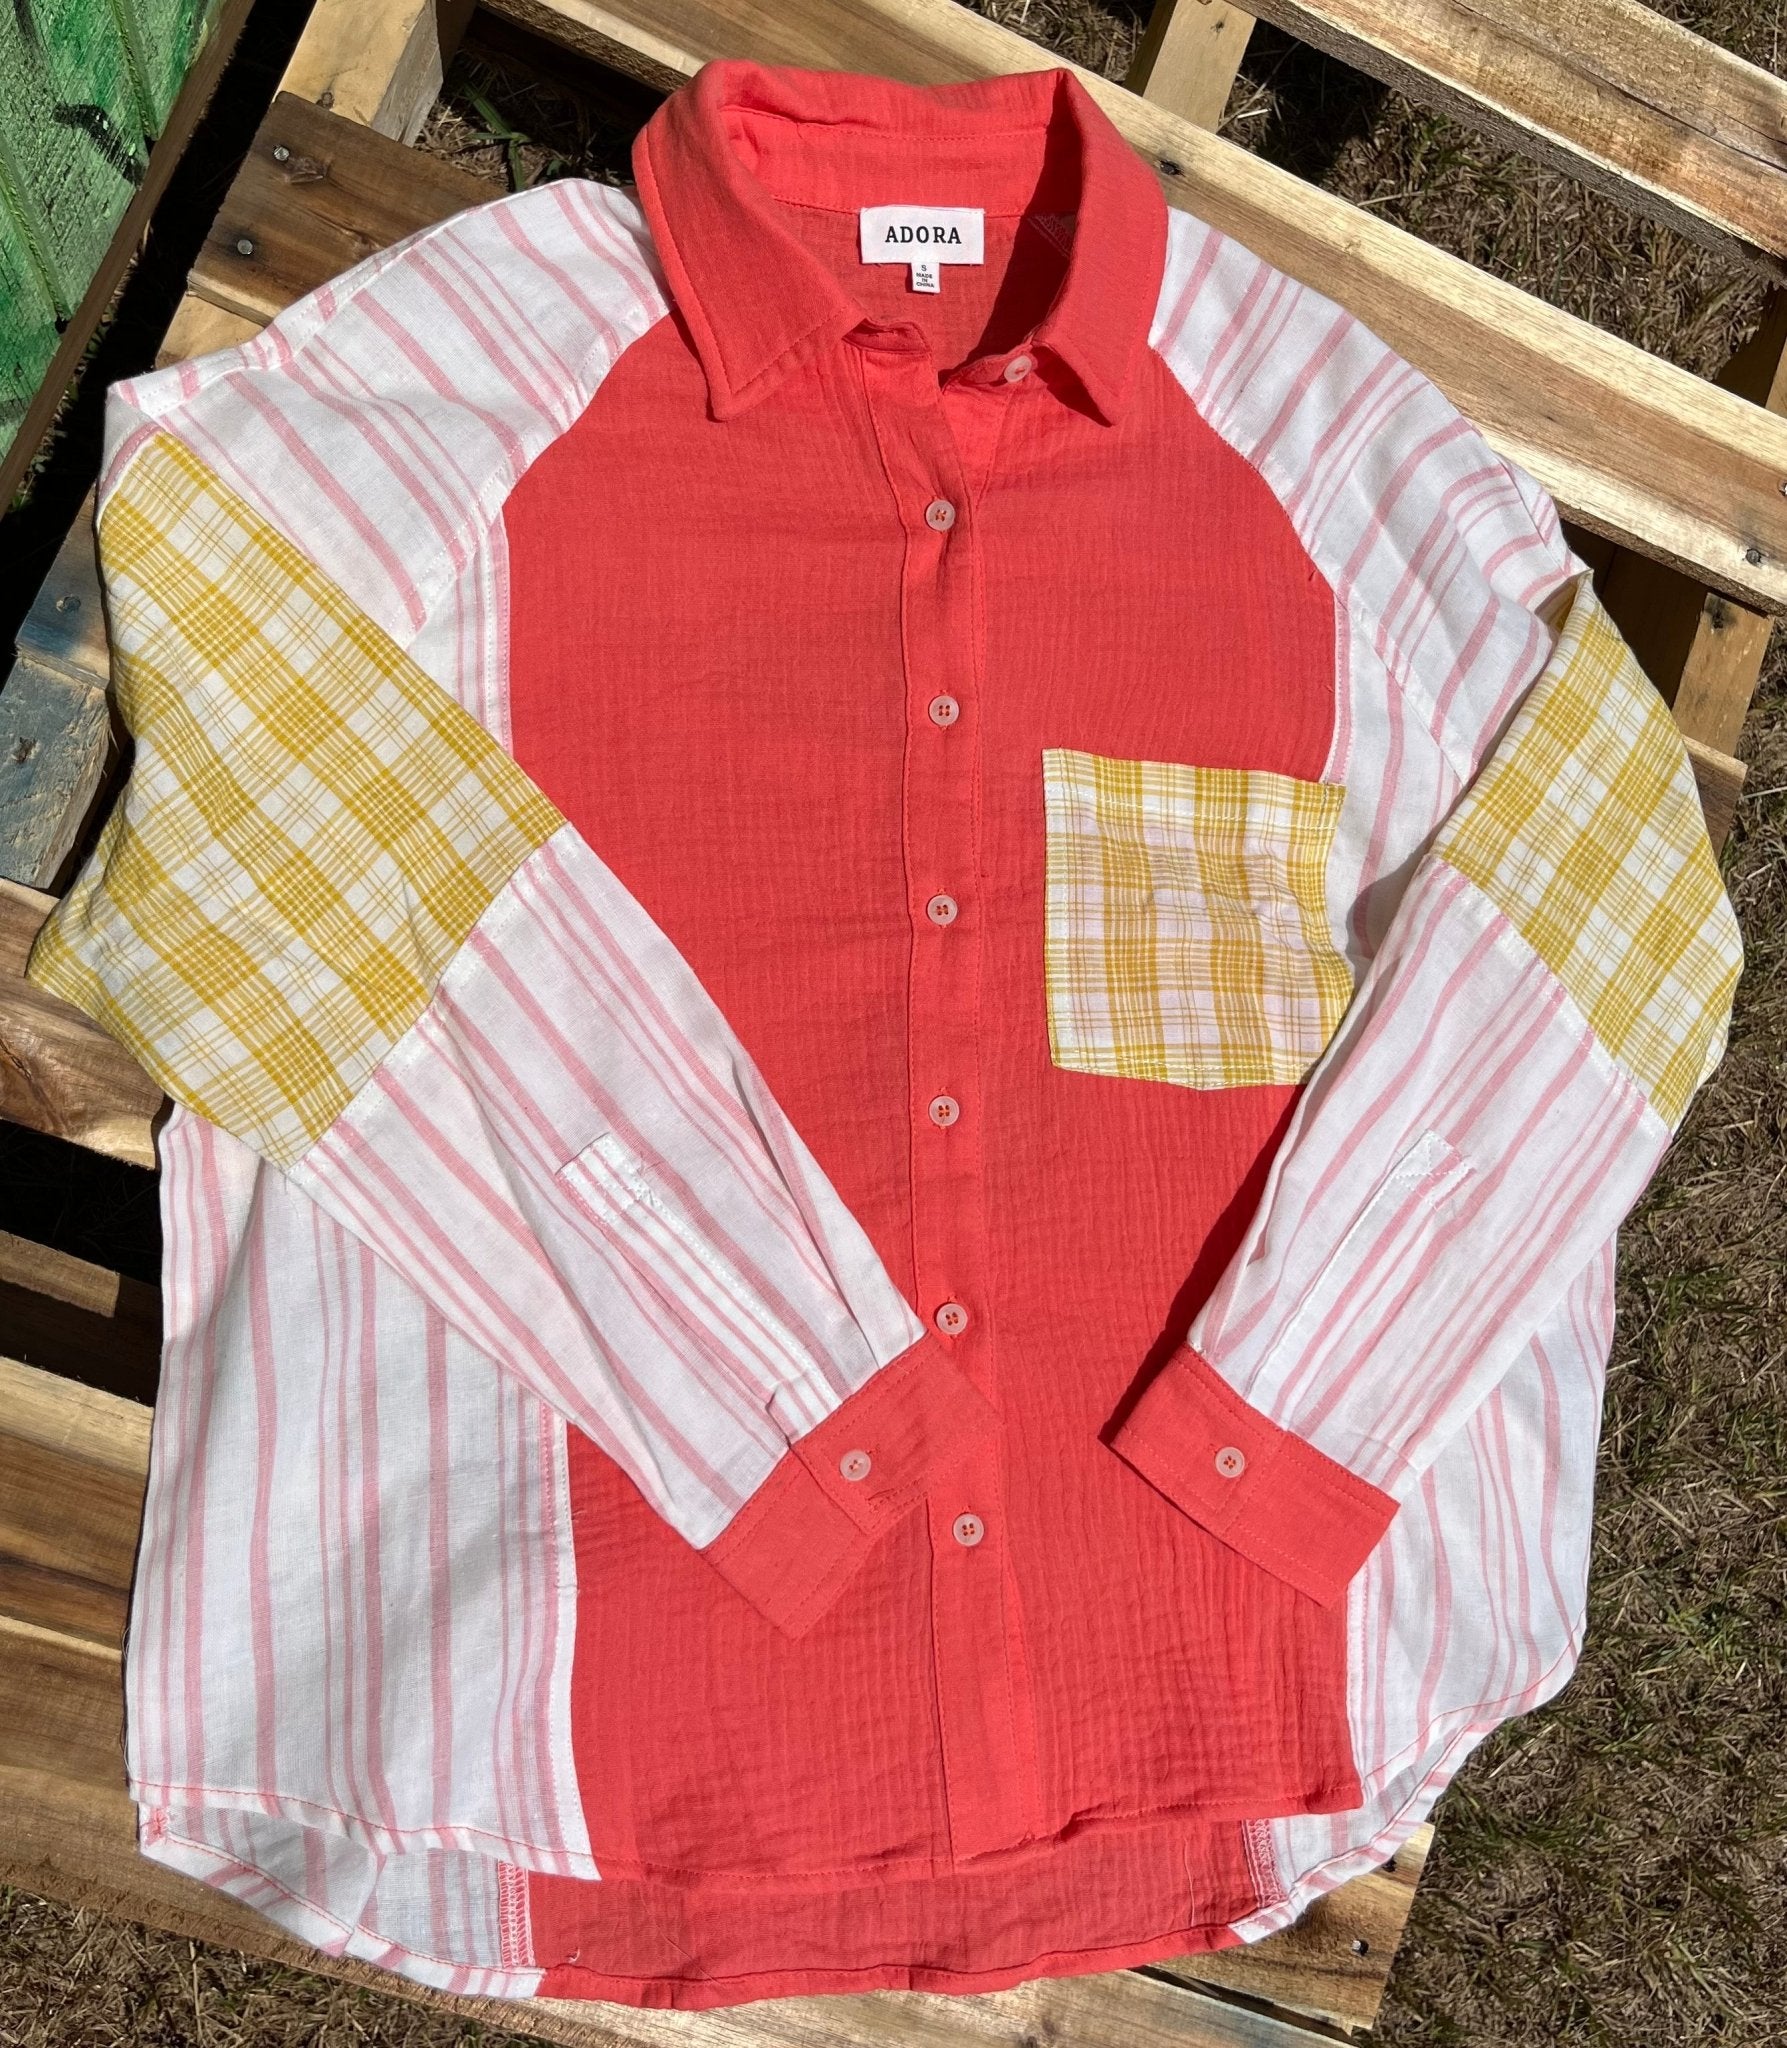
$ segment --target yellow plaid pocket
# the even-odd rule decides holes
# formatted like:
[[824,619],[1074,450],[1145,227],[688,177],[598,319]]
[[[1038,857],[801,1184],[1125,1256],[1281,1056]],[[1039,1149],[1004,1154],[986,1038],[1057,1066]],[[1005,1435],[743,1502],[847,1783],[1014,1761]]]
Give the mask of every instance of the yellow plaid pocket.
[[1344,795],[1341,788],[1258,771],[1109,758],[1075,750],[1043,752],[1046,837],[1046,995],[1052,1059],[1062,1068],[1204,1088],[1296,1083],[1325,1049],[1353,995],[1352,970],[1333,942],[1327,921],[1325,875]]
[[86,1011],[124,1043],[168,1092],[283,1165],[296,1159],[328,1126],[425,1006],[443,969],[513,871],[563,820],[499,744],[332,582],[176,439],[158,433],[134,456],[103,509],[98,527],[119,708],[137,743],[130,783],[75,884],[41,931],[27,964],[30,979]]

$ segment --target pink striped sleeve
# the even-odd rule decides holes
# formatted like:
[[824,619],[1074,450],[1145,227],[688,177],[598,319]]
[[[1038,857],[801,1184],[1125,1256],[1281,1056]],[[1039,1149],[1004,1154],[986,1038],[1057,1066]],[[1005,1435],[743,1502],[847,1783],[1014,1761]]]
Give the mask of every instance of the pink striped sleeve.
[[621,1464],[655,1508],[783,1632],[797,1635],[837,1598],[881,1530],[920,1499],[934,1471],[997,1425],[996,1412],[918,1319],[685,961],[568,825],[517,870],[443,974],[428,1008],[329,1129],[291,1168],[295,1185],[394,1268],[465,1338],[508,1368]]
[[1353,1004],[1309,1075],[1247,1232],[1176,1356],[1131,1396],[1108,1441],[1135,1470],[1211,1531],[1317,1601],[1337,1605],[1428,1474],[1614,1236],[1720,1052],[1741,952],[1675,728],[1601,609],[1544,493],[1497,455],[1435,387],[1343,311],[1188,216],[1177,216],[1154,342],[1193,405],[1268,482],[1335,602],[1337,718],[1326,779],[1342,789],[1341,822],[1328,872],[1330,924],[1359,976]]
[[[921,1499],[935,1470],[993,1430],[998,1414],[906,1301],[686,962],[507,753],[500,509],[519,476],[583,411],[616,361],[667,312],[641,215],[625,194],[569,180],[471,208],[369,259],[290,308],[251,342],[111,388],[99,534],[123,713],[137,746],[125,798],[31,968],[122,1036],[177,1100],[268,1160],[453,1333],[615,1459],[654,1508],[778,1629],[798,1635],[838,1597],[882,1531]],[[264,1447],[276,1439],[283,1391],[266,1291],[248,1298]],[[173,594],[194,573],[254,627],[210,640]],[[283,710],[318,695],[345,736],[320,774]],[[272,1615],[257,1607],[248,1650],[262,1701],[271,1700]],[[267,1553],[273,1465],[262,1457],[248,1542],[257,1565]],[[177,920],[211,940],[164,959],[141,936]],[[268,1709],[256,1772],[272,1783],[285,1730]],[[276,879],[286,861],[319,883],[301,902]],[[226,786],[248,798],[227,813],[191,793]],[[408,820],[382,837],[367,818]]]

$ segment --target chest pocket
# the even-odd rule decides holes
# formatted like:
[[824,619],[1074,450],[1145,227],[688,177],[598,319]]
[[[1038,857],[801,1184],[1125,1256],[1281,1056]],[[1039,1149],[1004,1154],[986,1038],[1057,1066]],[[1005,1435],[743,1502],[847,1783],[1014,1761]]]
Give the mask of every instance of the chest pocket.
[[1341,788],[1273,773],[1110,758],[1074,750],[1043,752],[1046,835],[1045,973],[1051,1057],[1062,1068],[1208,1089],[1299,1082],[1324,1049],[1353,996],[1352,971],[1330,936],[1325,907],[1325,873],[1344,794]]

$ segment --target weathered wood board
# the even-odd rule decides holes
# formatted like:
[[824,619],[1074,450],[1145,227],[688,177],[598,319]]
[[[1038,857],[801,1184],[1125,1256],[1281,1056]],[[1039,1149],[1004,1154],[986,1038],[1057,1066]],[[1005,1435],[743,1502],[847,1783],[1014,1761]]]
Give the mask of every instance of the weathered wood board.
[[151,1405],[158,1385],[161,1330],[160,1289],[30,1240],[0,1230],[0,1355]]
[[120,1044],[79,1011],[36,988],[22,976],[29,947],[55,899],[0,879],[0,1117],[144,1167],[155,1165],[153,1128],[164,1101],[161,1092]]
[[1781,275],[1787,268],[1787,83],[1684,28],[1641,0],[1254,0],[1254,14],[1537,161],[1553,166],[1705,244],[1734,251]]
[[[1075,2048],[1308,2048],[1303,2029],[1196,1988],[1200,1976],[1346,2029],[1368,2025],[1377,2012],[1430,1832],[1423,1828],[1397,1859],[1397,1869],[1337,1888],[1300,1926],[1250,1947],[1128,1971],[1038,1981],[1009,1992],[957,1998],[898,1993],[766,2001],[706,2014],[655,2013],[600,2002],[444,2000],[385,1974],[323,1958],[209,1888],[174,1875],[138,1856],[123,1776],[121,1647],[147,1468],[151,1410],[0,1357],[0,1879],[164,1928],[321,1970],[573,2048],[657,2048],[670,2043],[733,2044],[738,2048],[855,2043],[935,2044],[939,2048],[1046,2041]],[[90,1270],[55,1280],[86,1297],[106,1292]]]
[[1186,120],[1212,130],[1219,126],[1253,26],[1253,17],[1223,0],[1157,0],[1124,82],[1127,88]]

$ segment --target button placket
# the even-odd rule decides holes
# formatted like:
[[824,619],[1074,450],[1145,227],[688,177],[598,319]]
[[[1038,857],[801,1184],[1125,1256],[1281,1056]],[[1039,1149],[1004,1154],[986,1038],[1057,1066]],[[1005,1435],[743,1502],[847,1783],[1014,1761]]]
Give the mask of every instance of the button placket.
[[[867,377],[874,428],[907,540],[900,593],[907,713],[902,829],[909,898],[908,1060],[912,1247],[917,1298],[955,1364],[995,1402],[995,1330],[988,1295],[981,1126],[980,919],[961,910],[980,901],[978,820],[984,652],[978,489],[990,443],[975,439],[1010,402],[1004,392],[939,390],[929,355],[917,374]],[[1025,1840],[1039,1823],[1033,1721],[1022,1648],[1009,1640],[1017,1614],[998,1505],[1004,1499],[999,1435],[951,1462],[926,1495],[932,1558],[932,1639],[951,1849],[958,1859]],[[957,1523],[978,1533],[965,1542]]]

